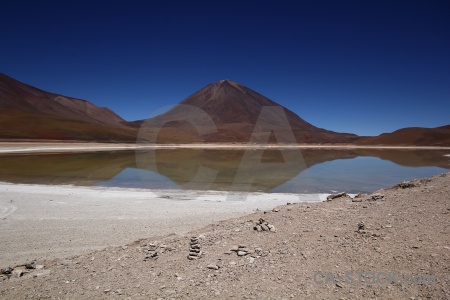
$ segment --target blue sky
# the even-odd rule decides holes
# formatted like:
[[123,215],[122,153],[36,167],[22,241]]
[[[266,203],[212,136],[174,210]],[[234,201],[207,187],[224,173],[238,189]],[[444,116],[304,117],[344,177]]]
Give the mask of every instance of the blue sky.
[[445,1],[273,1],[266,3],[250,1],[171,1],[166,3],[150,1],[107,1],[96,3],[84,1],[19,1],[2,1],[0,13],[0,72],[45,90],[90,101],[97,105],[109,107],[127,120],[143,119],[151,115],[159,108],[179,102],[207,84],[223,79],[234,80],[287,107],[312,124],[330,130],[368,135],[376,135],[409,126],[435,127],[450,124],[450,3]]

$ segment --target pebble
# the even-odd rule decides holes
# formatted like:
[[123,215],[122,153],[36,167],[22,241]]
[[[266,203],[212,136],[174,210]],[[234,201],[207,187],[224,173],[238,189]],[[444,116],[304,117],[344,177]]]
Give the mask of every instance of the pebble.
[[348,196],[347,193],[343,192],[340,193],[328,195],[326,200],[329,201],[330,201],[337,198],[344,197]]
[[213,264],[209,264],[207,267],[208,269],[217,270],[219,269],[219,266]]
[[16,269],[11,272],[12,276],[17,277],[19,277],[23,276],[24,272],[23,271],[19,269]]
[[404,181],[400,183],[396,186],[401,188],[404,189],[413,187],[417,186],[415,184],[409,181]]
[[237,251],[237,255],[239,256],[243,256],[247,255],[247,252],[243,251]]
[[11,272],[14,270],[12,268],[8,267],[4,269],[1,269],[0,272],[2,274],[8,275],[12,273]]
[[358,228],[357,227],[358,232],[359,232],[366,229],[366,227],[363,221],[359,222],[357,226]]
[[34,262],[26,264],[25,263],[25,268],[28,269],[36,269],[36,266]]
[[253,228],[255,230],[259,232],[264,231],[270,231],[275,232],[275,226],[274,226],[263,219],[261,217],[255,224]]
[[375,200],[379,200],[385,197],[384,196],[384,195],[380,193],[376,193],[372,195],[371,198],[371,199],[375,201]]

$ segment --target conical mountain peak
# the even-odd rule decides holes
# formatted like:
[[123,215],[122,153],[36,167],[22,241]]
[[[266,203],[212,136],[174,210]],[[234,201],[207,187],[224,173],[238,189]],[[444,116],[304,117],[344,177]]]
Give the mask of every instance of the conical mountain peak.
[[[286,130],[294,133],[298,142],[335,142],[348,141],[352,140],[355,136],[346,134],[340,134],[324,130],[316,127],[302,119],[298,115],[277,103],[266,97],[245,86],[228,79],[224,79],[206,86],[179,103],[183,105],[175,106],[173,109],[146,122],[149,125],[161,126],[170,122],[174,130],[178,126],[176,130],[181,134],[187,134],[182,129],[187,125],[184,123],[179,123],[179,125],[174,125],[173,120],[177,120],[184,117],[189,112],[185,104],[199,108],[211,118],[217,127],[218,132],[205,137],[205,141],[212,142],[248,142],[259,117],[263,107],[282,107],[286,117],[290,125]],[[269,115],[264,117],[266,122],[272,123],[275,127],[280,117],[278,113],[280,109],[274,109]],[[204,120],[198,119],[196,123],[202,125]]]

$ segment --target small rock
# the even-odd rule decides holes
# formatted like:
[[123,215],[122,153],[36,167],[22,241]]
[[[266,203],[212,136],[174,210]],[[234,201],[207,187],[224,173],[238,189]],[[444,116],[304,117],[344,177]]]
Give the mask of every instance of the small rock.
[[365,225],[363,221],[362,221],[358,223],[358,227],[357,231],[360,232],[361,232],[361,231],[366,229]]
[[271,211],[275,212],[279,212],[280,210],[277,208],[275,208]]
[[247,255],[247,252],[243,251],[237,251],[237,255],[239,256],[243,256]]
[[266,224],[262,224],[261,227],[262,231],[270,231],[270,229]]
[[328,196],[327,197],[327,201],[330,201],[337,198],[344,197],[348,196],[347,193],[343,192],[335,194],[332,194]]
[[9,267],[8,267],[4,269],[1,269],[0,272],[2,274],[8,275],[11,274],[14,269],[13,269]]
[[240,246],[235,245],[231,247],[230,250],[231,251],[238,251],[239,247]]
[[380,193],[376,193],[372,195],[371,198],[372,200],[377,201],[375,200],[379,200],[385,197],[384,196],[384,195]]
[[211,264],[207,266],[208,269],[217,270],[219,269],[219,266],[212,264]]
[[400,183],[395,186],[401,188],[403,189],[410,188],[417,186],[415,184],[409,181],[404,181]]
[[250,257],[249,260],[249,264],[253,264],[255,260],[255,258],[254,257]]
[[149,254],[145,257],[146,261],[148,259],[157,259],[158,257],[158,252],[154,252]]
[[262,227],[260,226],[262,225],[256,225],[254,228],[255,230],[259,232],[263,231]]
[[25,264],[25,268],[28,269],[36,269],[36,265],[34,262],[32,263]]
[[18,277],[16,278],[23,276],[24,272],[22,271],[24,270],[16,269],[14,270],[13,270],[11,274],[13,275],[11,276]]

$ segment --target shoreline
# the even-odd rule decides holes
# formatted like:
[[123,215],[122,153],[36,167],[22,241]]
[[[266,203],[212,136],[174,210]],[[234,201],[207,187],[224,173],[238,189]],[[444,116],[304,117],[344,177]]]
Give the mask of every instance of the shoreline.
[[[43,298],[100,299],[121,298],[144,299],[227,299],[236,298],[259,299],[263,294],[265,298],[310,299],[410,299],[445,299],[450,297],[448,270],[450,262],[450,232],[449,221],[450,173],[445,173],[429,178],[417,179],[353,199],[345,196],[323,202],[297,203],[286,203],[286,199],[268,200],[265,207],[260,200],[254,201],[261,209],[253,210],[246,202],[192,200],[188,201],[170,201],[174,195],[165,194],[150,199],[147,192],[121,190],[111,191],[100,188],[56,187],[51,194],[48,186],[0,184],[0,205],[17,207],[9,215],[0,219],[2,235],[10,239],[2,242],[1,268],[12,267],[15,273],[11,275],[0,275],[0,296],[5,299],[34,297]],[[187,256],[193,240],[197,241],[202,253],[200,259],[189,260]],[[275,227],[274,231],[259,232],[253,228],[263,220]],[[433,282],[411,282],[412,275],[421,279],[432,278]],[[34,260],[39,268],[26,269],[23,265]],[[65,239],[74,247],[70,252],[60,242]],[[390,281],[382,275],[397,274],[396,280]],[[29,251],[18,255],[12,248],[20,244],[18,251]],[[148,218],[132,218],[143,213],[152,217]],[[91,245],[111,239],[104,246]],[[224,212],[224,205],[229,205],[229,214]],[[352,273],[352,278],[340,276]],[[190,197],[185,190],[182,197]],[[357,278],[362,271],[362,280]],[[89,194],[96,195],[91,200]]]
[[164,149],[211,149],[224,150],[267,149],[358,149],[387,149],[410,150],[450,150],[450,147],[426,146],[372,146],[350,145],[329,145],[325,144],[321,145],[297,145],[268,144],[264,145],[246,144],[176,144],[154,145],[143,145],[138,143],[134,144],[129,143],[125,144],[115,143],[108,144],[102,143],[80,143],[76,142],[64,143],[35,142],[37,143],[23,142],[0,142],[0,154],[29,153],[66,153],[89,152],[116,151],[136,151],[140,150],[145,151]]
[[[217,221],[238,217],[260,210],[271,209],[282,204],[303,202],[308,203],[325,201],[327,194],[249,193],[235,193],[219,191],[177,190],[158,190],[110,187],[91,187],[64,185],[19,184],[0,182],[0,239],[9,252],[0,254],[0,267],[9,263],[17,264],[24,261],[75,255],[80,251],[85,252],[103,248],[112,245],[119,246],[152,235],[158,235],[174,233],[181,234]],[[54,236],[58,236],[57,246],[50,249],[45,245],[54,243]],[[29,229],[29,224],[33,224]]]

